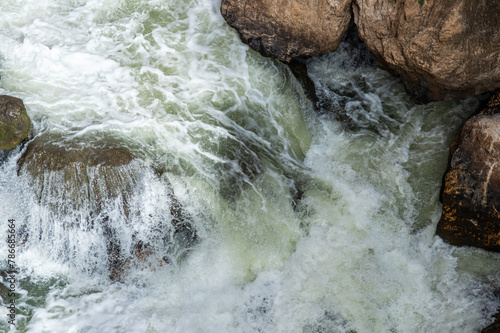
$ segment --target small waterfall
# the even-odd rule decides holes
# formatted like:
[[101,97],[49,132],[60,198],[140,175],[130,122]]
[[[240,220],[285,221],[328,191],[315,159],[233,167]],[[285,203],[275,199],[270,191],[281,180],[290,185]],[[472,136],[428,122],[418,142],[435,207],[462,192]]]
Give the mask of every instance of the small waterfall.
[[195,244],[196,233],[189,220],[189,214],[185,213],[181,204],[175,196],[166,174],[161,175],[132,157],[127,149],[104,144],[88,146],[83,142],[71,144],[51,135],[42,135],[31,141],[19,161],[19,179],[30,192],[26,197],[26,205],[30,207],[26,223],[19,226],[22,243],[43,253],[53,260],[61,260],[77,266],[78,270],[91,274],[108,273],[113,280],[119,279],[121,273],[130,265],[130,260],[152,261],[161,264],[178,261],[183,253]]

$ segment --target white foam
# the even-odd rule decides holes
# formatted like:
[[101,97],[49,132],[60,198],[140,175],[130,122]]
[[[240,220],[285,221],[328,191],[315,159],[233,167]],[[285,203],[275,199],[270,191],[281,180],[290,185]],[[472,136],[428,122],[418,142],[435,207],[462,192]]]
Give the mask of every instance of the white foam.
[[[494,265],[473,269],[466,262],[496,263],[497,256],[470,249],[454,249],[433,236],[439,212],[437,197],[449,139],[474,105],[474,100],[414,106],[399,83],[384,72],[368,67],[358,70],[350,66],[346,48],[307,64],[319,90],[330,97],[332,105],[350,110],[343,124],[327,114],[316,118],[288,70],[280,63],[264,58],[241,43],[236,33],[225,24],[219,13],[220,1],[31,0],[22,3],[6,0],[0,4],[1,92],[23,97],[36,131],[56,132],[70,140],[119,141],[136,155],[136,185],[130,199],[132,218],[126,218],[118,203],[107,203],[106,211],[124,250],[132,249],[135,236],[161,247],[161,234],[173,229],[158,227],[170,221],[171,189],[191,218],[200,240],[183,262],[159,266],[155,257],[147,270],[139,265],[127,271],[121,283],[108,281],[106,238],[101,230],[79,225],[66,229],[78,212],[66,213],[48,209],[17,174],[16,154],[0,167],[0,215],[14,218],[40,237],[19,250],[19,263],[27,279],[42,289],[40,300],[33,306],[28,283],[21,303],[34,313],[27,330],[33,332],[345,332],[469,332],[485,327],[498,302],[491,299]],[[151,170],[151,164],[164,169],[171,188]],[[52,174],[45,189],[62,183],[61,175]],[[64,208],[69,204],[57,195],[44,197]],[[0,244],[0,253],[6,254],[6,244]],[[61,283],[46,285],[50,277]]]

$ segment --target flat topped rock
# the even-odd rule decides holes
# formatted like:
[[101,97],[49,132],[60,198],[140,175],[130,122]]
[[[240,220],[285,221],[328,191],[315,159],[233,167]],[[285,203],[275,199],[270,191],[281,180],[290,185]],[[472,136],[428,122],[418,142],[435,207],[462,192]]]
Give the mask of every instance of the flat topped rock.
[[[42,134],[29,142],[25,151],[18,162],[20,174],[26,174],[30,176],[33,187],[42,201],[57,197],[64,198],[74,210],[89,205],[97,205],[96,210],[107,200],[120,196],[127,198],[132,188],[136,185],[138,168],[124,168],[131,163],[133,159],[131,152],[126,147],[121,147],[110,142],[96,142],[74,141],[66,142],[62,137],[52,134]],[[42,191],[48,191],[51,193],[42,193]]]
[[12,150],[28,137],[30,129],[30,119],[27,114],[23,101],[21,99],[5,95],[0,95],[0,150]]
[[[197,240],[196,230],[192,225],[190,216],[175,196],[171,185],[166,177],[162,177],[140,161],[136,160],[129,149],[113,142],[76,140],[68,140],[59,135],[44,133],[29,142],[23,154],[18,161],[19,175],[27,180],[38,204],[47,209],[51,217],[50,222],[58,225],[60,229],[93,230],[95,247],[105,241],[109,277],[113,280],[120,280],[127,269],[135,265],[141,266],[154,265],[181,260]],[[149,175],[154,175],[163,186],[164,202],[160,204],[171,209],[157,213],[162,215],[149,238],[135,239],[123,242],[123,235],[135,229],[129,225],[142,222],[141,207],[138,202]],[[41,235],[33,234],[26,237],[36,239]],[[67,239],[68,244],[74,240]]]
[[96,143],[91,146],[84,143],[72,142],[67,143],[56,137],[51,135],[43,135],[36,138],[28,144],[26,151],[22,156],[19,162],[19,167],[27,169],[31,174],[37,171],[34,169],[55,171],[70,167],[75,164],[79,164],[91,166],[119,166],[129,164],[133,158],[129,150],[123,147],[119,147],[108,142]]

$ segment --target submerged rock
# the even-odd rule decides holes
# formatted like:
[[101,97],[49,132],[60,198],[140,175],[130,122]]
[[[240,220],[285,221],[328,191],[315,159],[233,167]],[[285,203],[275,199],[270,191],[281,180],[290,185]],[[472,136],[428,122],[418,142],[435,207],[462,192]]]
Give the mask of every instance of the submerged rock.
[[[105,142],[90,146],[83,142],[65,142],[60,138],[50,135],[42,135],[29,142],[25,151],[18,162],[20,173],[30,174],[33,183],[33,187],[37,194],[37,198],[56,209],[62,209],[58,206],[61,201],[70,205],[67,209],[78,210],[91,204],[90,210],[99,212],[105,200],[121,195],[126,201],[128,194],[135,185],[136,180],[128,168],[119,168],[128,164],[134,159],[128,149]],[[51,203],[50,198],[58,199]]]
[[489,250],[500,252],[500,95],[498,91],[490,101],[486,109],[466,122],[451,144],[448,166],[445,176],[441,196],[441,200],[443,204],[443,214],[437,226],[437,234],[447,242],[456,245],[467,245],[479,247]]
[[[154,257],[164,263],[180,259],[186,251],[196,243],[198,237],[189,217],[175,196],[170,184],[166,178],[156,174],[147,166],[135,160],[130,150],[110,142],[97,142],[73,141],[65,142],[64,138],[47,134],[43,134],[30,141],[18,162],[20,176],[27,178],[40,206],[49,208],[51,222],[59,224],[59,229],[71,230],[75,229],[90,233],[88,237],[94,237],[94,248],[100,248],[100,239],[105,242],[109,275],[112,280],[121,280],[124,272],[129,267],[140,265]],[[153,226],[156,230],[145,232],[155,239],[147,239],[148,236],[136,237],[134,229],[126,224],[140,223],[144,217],[141,213],[142,208],[137,202],[137,197],[141,195],[148,169],[151,176],[158,177],[165,193],[165,205],[169,205],[162,216],[158,215],[158,224]],[[29,239],[38,235],[24,235]]]
[[27,138],[30,130],[30,119],[27,114],[25,107],[21,99],[4,95],[0,95],[0,150],[11,150],[18,146],[23,141]]
[[243,42],[247,43],[251,47],[265,56],[270,56],[285,62],[289,62],[296,57],[321,55],[335,50],[340,42],[348,26],[351,16],[351,0],[327,1],[329,0],[309,1],[281,0],[222,0],[221,7],[221,13],[229,25],[237,29]]

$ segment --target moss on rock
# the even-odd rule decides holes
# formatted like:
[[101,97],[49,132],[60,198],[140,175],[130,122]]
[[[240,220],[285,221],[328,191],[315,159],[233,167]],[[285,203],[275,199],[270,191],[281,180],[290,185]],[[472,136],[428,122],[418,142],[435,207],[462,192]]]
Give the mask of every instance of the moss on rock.
[[0,95],[0,150],[12,150],[27,138],[30,130],[30,119],[27,114],[23,101],[21,99],[5,95]]

